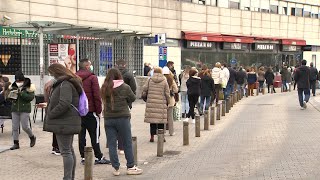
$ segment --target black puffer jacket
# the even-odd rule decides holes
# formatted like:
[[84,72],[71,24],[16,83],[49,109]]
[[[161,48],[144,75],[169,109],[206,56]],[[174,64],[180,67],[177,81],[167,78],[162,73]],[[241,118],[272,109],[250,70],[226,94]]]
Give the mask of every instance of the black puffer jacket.
[[193,95],[200,96],[200,85],[201,81],[199,77],[193,76],[189,78],[186,83],[187,85],[187,94],[189,95]]
[[301,66],[296,70],[294,78],[297,83],[297,87],[300,88],[310,89],[310,71],[309,67],[308,67],[304,65]]
[[73,106],[78,107],[79,101],[79,96],[82,92],[80,81],[69,77],[60,77],[57,81],[52,88],[51,97],[50,95],[47,111],[43,129],[45,131],[52,132],[58,134],[78,134],[81,129],[81,118],[78,112]]
[[237,73],[233,68],[229,67],[228,69],[230,74],[229,78],[228,83],[229,84],[233,85],[235,83],[236,79]]
[[310,67],[310,79],[311,81],[315,81],[318,80],[318,70],[314,67]]
[[267,70],[265,74],[266,83],[269,84],[273,84],[274,80],[274,76],[275,77],[273,72],[271,70]]
[[133,74],[131,73],[126,69],[119,69],[122,74],[124,82],[125,83],[130,86],[130,87],[134,94],[136,94],[136,84]]
[[214,92],[215,88],[214,87],[214,82],[213,78],[205,75],[205,77],[204,75],[201,79],[200,88],[201,88],[200,93],[201,96],[211,96],[211,93]]
[[236,78],[237,84],[242,84],[240,85],[244,84],[246,79],[247,79],[247,75],[245,71],[242,70],[244,69],[240,69],[236,74]]

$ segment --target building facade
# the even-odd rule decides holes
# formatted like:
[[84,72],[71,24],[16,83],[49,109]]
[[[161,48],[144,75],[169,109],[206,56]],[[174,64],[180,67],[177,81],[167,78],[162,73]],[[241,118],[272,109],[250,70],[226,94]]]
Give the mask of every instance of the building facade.
[[146,42],[140,50],[143,54],[143,61],[158,65],[157,61],[163,57],[160,52],[165,47],[167,60],[173,60],[178,71],[185,64],[198,65],[204,63],[212,64],[216,61],[249,65],[266,65],[279,66],[283,64],[294,65],[303,58],[316,64],[320,68],[320,49],[319,24],[320,2],[316,0],[179,0],[77,0],[50,0],[46,1],[38,0],[0,0],[0,16],[9,16],[11,20],[3,20],[2,24],[11,24],[29,21],[52,21],[80,25],[144,32],[150,32],[152,37],[159,33],[166,33],[167,44],[157,45]]

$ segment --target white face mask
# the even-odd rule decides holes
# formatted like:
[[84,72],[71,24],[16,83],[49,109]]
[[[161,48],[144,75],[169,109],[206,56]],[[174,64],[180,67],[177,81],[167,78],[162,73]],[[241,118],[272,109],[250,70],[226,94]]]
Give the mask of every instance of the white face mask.
[[23,82],[16,82],[17,86],[20,87],[23,85]]

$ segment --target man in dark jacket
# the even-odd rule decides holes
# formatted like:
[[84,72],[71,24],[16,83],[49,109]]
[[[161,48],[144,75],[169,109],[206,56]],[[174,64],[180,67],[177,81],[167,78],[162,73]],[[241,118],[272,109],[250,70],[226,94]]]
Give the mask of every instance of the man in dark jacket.
[[287,79],[289,72],[286,66],[283,66],[282,70],[280,71],[282,82],[282,86],[284,91],[286,92],[288,90],[287,83]]
[[151,69],[149,65],[151,64],[147,63],[144,63],[144,76],[148,76],[148,74]]
[[245,91],[244,91],[246,79],[247,79],[247,75],[243,68],[241,66],[238,72],[236,72],[236,79],[238,90],[239,91],[241,91],[242,88],[244,94],[242,95],[245,95]]
[[315,94],[316,88],[316,82],[319,78],[318,76],[318,72],[317,67],[316,69],[311,61],[310,66],[310,84],[312,91],[313,96],[317,95]]
[[[307,61],[306,60],[302,60],[301,64],[302,64],[296,71],[294,78],[297,83],[298,93],[299,101],[301,108],[301,110],[303,110],[307,108],[307,104],[305,104],[309,101],[310,95],[310,71],[309,67],[306,66]],[[303,100],[303,94],[302,94],[303,92],[305,96]]]
[[100,131],[100,115],[102,111],[102,105],[100,93],[100,87],[96,75],[91,72],[92,68],[91,62],[87,59],[82,59],[79,63],[79,70],[76,74],[82,79],[83,87],[84,90],[88,99],[89,111],[87,115],[81,118],[81,130],[79,136],[79,149],[81,157],[82,158],[81,162],[83,165],[85,160],[84,157],[84,148],[86,145],[86,130],[88,130],[90,137],[92,146],[94,150],[95,158],[96,156],[95,164],[110,164],[110,161],[104,158],[102,153],[101,153],[99,141]]
[[232,68],[230,64],[228,65],[229,75],[229,79],[227,85],[227,97],[225,98],[229,97],[229,96],[234,90],[234,86],[236,79],[237,72]]
[[118,60],[117,62],[117,66],[121,73],[122,73],[123,79],[126,84],[130,86],[131,90],[136,94],[136,84],[133,74],[128,71],[126,67],[126,62],[123,60]]

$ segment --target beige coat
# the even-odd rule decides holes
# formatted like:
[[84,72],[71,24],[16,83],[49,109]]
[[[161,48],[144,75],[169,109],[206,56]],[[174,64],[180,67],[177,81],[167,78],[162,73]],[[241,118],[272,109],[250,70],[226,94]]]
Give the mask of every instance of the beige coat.
[[167,113],[168,105],[170,101],[170,92],[168,84],[166,79],[162,74],[158,73],[154,73],[154,74],[146,83],[143,88],[144,92],[148,91],[148,93],[145,112],[145,117],[144,122],[151,123],[167,123]]
[[[172,91],[174,93],[178,93],[178,89],[177,85],[173,80],[173,83],[171,87],[169,87],[170,91]],[[173,107],[175,104],[176,103],[175,100],[174,96],[170,96],[170,103],[168,105],[169,107]]]

